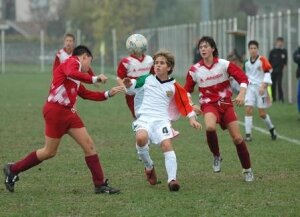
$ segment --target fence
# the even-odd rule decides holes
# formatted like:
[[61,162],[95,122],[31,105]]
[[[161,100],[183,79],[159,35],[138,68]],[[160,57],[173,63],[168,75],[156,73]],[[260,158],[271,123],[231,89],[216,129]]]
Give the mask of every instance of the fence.
[[279,12],[276,14],[272,13],[255,16],[247,18],[247,41],[254,39],[260,42],[260,53],[263,55],[268,56],[269,51],[273,48],[274,40],[279,36],[284,37],[286,46],[288,53],[288,59],[287,68],[285,73],[283,83],[283,87],[286,91],[285,96],[291,104],[296,98],[296,82],[295,75],[296,65],[294,64],[292,59],[293,53],[300,45],[300,8],[298,11],[294,11],[288,10],[284,12]]
[[[204,35],[209,35],[214,38],[218,46],[219,53],[221,58],[226,58],[228,53],[234,49],[234,36],[230,33],[238,31],[238,20],[234,18],[232,19],[227,19],[204,22],[193,24],[188,24],[146,29],[141,29],[137,31],[147,37],[149,44],[149,48],[148,53],[151,55],[159,49],[165,48],[174,53],[176,59],[175,70],[176,76],[185,76],[187,71],[193,60],[193,50],[199,38]],[[296,66],[292,60],[293,51],[300,45],[300,8],[297,12],[289,10],[284,12],[273,13],[255,16],[247,18],[247,25],[245,42],[245,49],[247,52],[247,42],[252,39],[259,41],[261,54],[267,56],[272,47],[277,36],[282,36],[285,40],[288,53],[288,60],[286,76],[284,76],[283,85],[286,91],[285,96],[289,102],[295,101],[296,95],[296,81],[294,73]],[[30,64],[35,66],[38,71],[47,71],[51,69],[51,65],[56,52],[62,45],[62,39],[53,40],[49,42],[41,31],[40,39],[36,40],[21,41],[17,42],[5,41],[5,31],[1,30],[1,72],[10,71],[16,67],[12,67],[19,64]],[[101,58],[95,54],[94,64],[103,66],[105,61],[106,68],[115,69],[120,58],[128,54],[125,49],[125,38],[116,42],[116,30],[112,30],[112,38],[113,46],[107,46],[113,50],[105,53],[105,58]],[[82,36],[80,31],[77,31],[77,42],[81,41]],[[98,45],[91,45],[93,50],[97,49]]]
[[237,19],[231,19],[225,20],[223,20],[204,22],[198,24],[176,25],[177,26],[162,27],[154,29],[142,29],[137,31],[147,37],[149,45],[149,53],[152,54],[159,49],[166,49],[170,51],[174,54],[176,59],[175,70],[176,75],[182,76],[186,75],[187,70],[193,61],[193,51],[201,35],[209,35],[213,36],[219,46],[218,48],[220,57],[225,58],[229,52],[233,50],[233,36],[227,33],[229,32],[237,30]]

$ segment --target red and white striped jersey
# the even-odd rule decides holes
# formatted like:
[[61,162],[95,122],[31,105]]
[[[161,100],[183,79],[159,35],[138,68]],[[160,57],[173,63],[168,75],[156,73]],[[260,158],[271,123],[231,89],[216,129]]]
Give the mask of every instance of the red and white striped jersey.
[[268,60],[263,56],[257,56],[257,58],[253,61],[252,62],[250,58],[244,62],[244,69],[249,80],[249,83],[252,84],[260,85],[264,82],[270,84],[272,84],[272,82],[270,74],[272,70],[272,67]]
[[85,99],[91,99],[89,100],[99,101],[106,100],[105,92],[96,92],[88,90],[81,84],[81,82],[88,83],[95,83],[97,79],[97,76],[92,76],[87,73],[81,72],[81,65],[77,56],[72,56],[57,67],[53,74],[53,77],[47,101],[51,103],[56,103],[68,107],[73,107],[77,99],[77,95]]
[[247,87],[248,81],[247,77],[243,71],[239,67],[232,63],[224,59],[214,58],[212,63],[214,64],[209,67],[205,65],[203,59],[194,65],[192,65],[187,74],[186,79],[185,88],[187,92],[192,93],[196,84],[197,84],[200,93],[200,97],[199,101],[200,105],[217,102],[219,100],[231,98],[232,94],[229,78],[231,75],[242,87]]
[[63,48],[59,50],[56,55],[55,58],[53,65],[53,67],[52,71],[54,72],[55,70],[60,64],[65,62],[67,58],[68,59],[71,55],[72,57],[72,51],[69,55],[64,48]]
[[143,75],[145,75],[149,73],[152,69],[153,64],[153,60],[151,56],[147,55],[144,55],[142,59],[139,59],[133,55],[132,55],[122,59],[119,64],[117,72],[117,77],[120,79],[127,77],[134,79],[135,79]]

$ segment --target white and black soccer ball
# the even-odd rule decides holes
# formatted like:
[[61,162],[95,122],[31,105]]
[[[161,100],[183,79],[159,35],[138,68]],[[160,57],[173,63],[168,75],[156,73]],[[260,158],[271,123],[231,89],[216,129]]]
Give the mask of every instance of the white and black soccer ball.
[[148,45],[147,39],[142,35],[140,34],[133,34],[128,37],[126,43],[126,47],[129,53],[132,54],[141,54],[146,52]]

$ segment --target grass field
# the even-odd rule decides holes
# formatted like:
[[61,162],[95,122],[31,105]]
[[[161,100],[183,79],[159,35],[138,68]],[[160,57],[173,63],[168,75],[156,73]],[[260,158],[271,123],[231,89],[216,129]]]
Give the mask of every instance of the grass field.
[[[111,185],[121,189],[122,193],[118,195],[94,195],[90,174],[85,164],[83,153],[77,144],[67,136],[64,137],[56,157],[35,167],[30,170],[20,174],[20,181],[16,183],[15,193],[9,193],[5,188],[4,184],[0,185],[0,216],[83,216],[126,216],[130,217],[141,216],[180,216],[184,217],[195,216],[272,216],[281,217],[300,216],[300,166],[299,162],[300,154],[300,123],[297,119],[296,106],[287,104],[275,104],[269,111],[279,134],[297,142],[293,143],[282,139],[271,141],[269,136],[254,130],[254,140],[248,145],[252,160],[252,166],[256,180],[252,183],[244,183],[240,164],[234,147],[227,132],[218,130],[221,152],[223,157],[222,172],[214,175],[211,168],[212,158],[205,141],[205,131],[197,131],[189,127],[188,121],[183,118],[174,123],[174,128],[180,131],[180,136],[173,141],[178,161],[178,179],[181,184],[180,192],[173,193],[168,191],[167,187],[163,156],[158,147],[151,147],[151,155],[155,162],[157,172],[162,184],[155,186],[150,186],[145,180],[143,172],[143,166],[137,159],[134,146],[134,137],[131,131],[131,116],[125,104],[124,97],[120,95],[105,102],[92,102],[79,99],[78,110],[87,127],[89,132],[94,140],[106,174],[110,181]],[[23,75],[18,73],[0,75],[0,160],[1,164],[17,160],[43,145],[43,120],[41,110],[47,95],[51,77],[49,73],[27,73]],[[253,125],[264,128],[263,122],[256,117]],[[243,108],[236,110],[243,121]],[[109,88],[115,81],[111,81],[102,88]]]

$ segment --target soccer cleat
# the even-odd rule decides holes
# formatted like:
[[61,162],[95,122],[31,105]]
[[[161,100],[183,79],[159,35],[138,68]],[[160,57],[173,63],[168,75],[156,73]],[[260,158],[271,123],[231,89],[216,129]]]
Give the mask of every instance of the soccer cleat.
[[249,142],[253,141],[252,140],[251,134],[246,134],[245,141]]
[[121,191],[118,189],[116,189],[108,185],[108,179],[106,179],[104,183],[100,186],[99,187],[95,187],[95,193],[98,194],[102,193],[113,194],[119,193]]
[[157,183],[157,178],[156,173],[154,168],[153,166],[152,170],[146,170],[146,167],[145,170],[145,174],[148,181],[151,185],[156,185]]
[[219,156],[214,156],[213,167],[213,171],[216,173],[221,171],[221,164],[222,158]]
[[11,172],[10,170],[10,166],[11,168],[12,163],[8,163],[4,165],[3,170],[5,178],[5,182],[4,183],[6,187],[7,190],[11,192],[14,192],[14,186],[15,182],[19,180],[19,177]]
[[246,182],[250,182],[254,181],[254,176],[251,168],[247,169],[243,169],[244,178]]
[[277,134],[275,129],[273,126],[273,128],[269,130],[271,135],[271,139],[274,140],[278,139],[277,138]]
[[176,180],[173,180],[169,182],[168,185],[170,191],[178,191],[180,189],[180,185],[179,184]]

